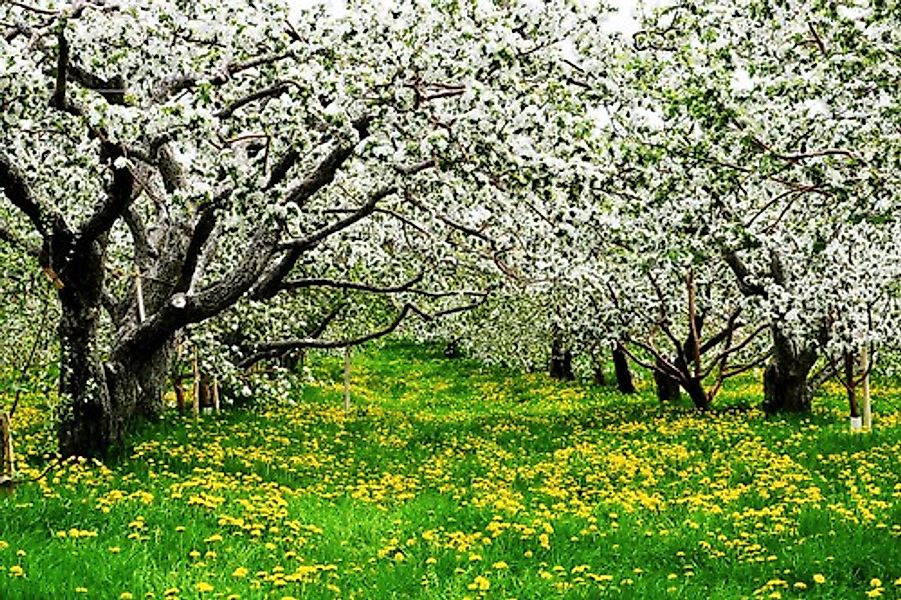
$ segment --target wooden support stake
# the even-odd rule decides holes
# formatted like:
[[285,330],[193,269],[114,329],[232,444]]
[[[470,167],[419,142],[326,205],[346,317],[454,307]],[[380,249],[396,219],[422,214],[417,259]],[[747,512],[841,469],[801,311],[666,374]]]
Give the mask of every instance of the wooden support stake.
[[136,290],[138,318],[139,323],[143,323],[145,320],[145,308],[143,296],[142,278],[139,269],[136,273]]
[[344,354],[344,408],[345,412],[350,412],[350,382],[351,360],[351,352],[350,347],[346,347]]
[[218,377],[214,375],[212,386],[212,394],[214,409],[216,413],[220,413],[219,387]]
[[9,416],[5,411],[0,414],[0,484],[15,478],[15,467],[11,429],[11,425]]
[[870,391],[870,366],[868,349],[865,345],[861,352],[861,368],[864,374],[862,396],[862,405],[863,427],[867,430],[872,430],[872,424],[871,396]]
[[200,390],[201,386],[197,352],[195,348],[192,362],[193,374],[193,389],[192,410],[195,420],[199,419],[200,407]]

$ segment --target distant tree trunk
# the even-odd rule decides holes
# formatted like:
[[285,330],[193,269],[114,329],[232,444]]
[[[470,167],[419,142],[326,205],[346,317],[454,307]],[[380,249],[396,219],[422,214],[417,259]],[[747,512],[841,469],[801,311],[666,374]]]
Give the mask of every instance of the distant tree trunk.
[[817,352],[811,345],[798,350],[794,343],[774,327],[773,332],[773,355],[764,371],[764,397],[763,408],[768,413],[795,412],[810,412],[811,400],[808,379],[810,372],[817,360]]
[[572,369],[572,354],[570,350],[565,347],[562,339],[558,336],[553,339],[549,369],[550,376],[557,379],[568,380],[574,380],[574,375]]
[[661,402],[665,402],[678,401],[681,397],[681,390],[678,381],[664,372],[661,368],[654,370],[653,374],[655,383],[657,399]]
[[278,362],[280,366],[292,372],[296,371],[301,358],[300,352],[292,351],[286,353],[279,357]]
[[457,358],[460,356],[459,340],[455,338],[447,342],[443,351],[445,357],[450,359]]
[[594,366],[593,372],[593,376],[594,384],[598,386],[606,386],[607,384],[606,377],[602,366],[599,364]]
[[619,344],[613,349],[613,357],[615,376],[618,390],[622,393],[631,394],[636,392],[633,381],[632,375],[628,364],[628,360],[625,352]]

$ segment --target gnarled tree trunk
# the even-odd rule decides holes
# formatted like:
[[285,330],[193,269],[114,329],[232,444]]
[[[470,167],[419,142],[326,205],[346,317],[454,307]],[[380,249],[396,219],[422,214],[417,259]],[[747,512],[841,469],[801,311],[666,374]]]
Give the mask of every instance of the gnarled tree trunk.
[[[60,344],[60,404],[58,409],[57,432],[60,453],[65,456],[99,457],[122,444],[129,429],[136,419],[143,417],[156,418],[163,412],[162,396],[172,359],[172,341],[141,347],[130,353],[119,352],[114,346],[109,358],[102,354],[99,335],[101,313],[103,309],[104,271],[104,239],[76,254],[63,266],[65,283],[59,289],[61,313],[58,329]],[[136,327],[137,315],[129,313],[119,317],[117,337],[127,329]]]
[[97,349],[97,319],[89,317],[96,309],[78,315],[64,309],[60,326],[61,362],[59,419],[57,432],[60,452],[65,456],[101,457],[110,449],[120,446],[133,423],[140,418],[156,418],[161,414],[163,406],[162,398],[171,362],[171,343],[124,361],[104,362]]
[[774,327],[773,332],[773,355],[764,371],[764,397],[763,408],[767,413],[790,412],[808,412],[811,407],[811,396],[808,384],[808,378],[817,358],[817,351],[812,347],[797,348],[794,342]]

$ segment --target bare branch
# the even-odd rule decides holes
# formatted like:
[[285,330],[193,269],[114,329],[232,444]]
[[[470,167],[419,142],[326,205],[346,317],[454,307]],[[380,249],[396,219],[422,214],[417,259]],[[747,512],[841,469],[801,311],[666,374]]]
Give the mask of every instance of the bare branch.
[[382,287],[358,282],[344,281],[326,278],[312,278],[296,279],[283,282],[280,287],[284,290],[294,290],[313,287],[325,287],[338,289],[362,291],[377,294],[386,294],[397,293],[411,290],[412,286],[422,281],[425,273],[421,272],[413,278],[401,284],[394,286]]
[[216,74],[192,74],[175,77],[167,81],[154,95],[154,101],[163,102],[173,95],[196,86],[201,82],[205,81],[215,86],[221,86],[227,83],[234,75],[253,68],[272,64],[293,56],[290,52],[272,54],[266,54],[241,62],[234,62],[227,64],[223,70]]
[[303,251],[311,249],[330,236],[347,228],[373,213],[378,203],[393,194],[397,193],[397,189],[393,187],[387,187],[373,194],[367,202],[345,218],[321,228],[307,237],[290,240],[283,242],[278,246],[282,249],[291,249]]
[[228,119],[238,110],[243,107],[259,100],[276,97],[288,91],[290,86],[296,82],[284,81],[267,88],[258,91],[238,99],[228,105],[217,113],[218,119]]
[[828,56],[828,52],[826,47],[822,39],[816,30],[812,22],[808,21],[808,27],[810,31],[819,50],[824,57]]

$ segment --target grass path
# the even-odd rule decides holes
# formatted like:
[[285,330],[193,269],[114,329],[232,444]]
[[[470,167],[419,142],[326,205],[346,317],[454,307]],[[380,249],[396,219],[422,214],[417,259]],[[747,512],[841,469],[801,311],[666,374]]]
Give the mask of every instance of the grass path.
[[[483,368],[463,360],[450,361],[420,348],[396,346],[361,355],[354,364],[353,411],[346,416],[341,408],[340,361],[322,358],[313,365],[318,383],[302,387],[294,404],[204,417],[199,423],[173,415],[140,435],[128,458],[110,466],[70,463],[45,480],[0,497],[0,599],[21,598],[522,598],[901,598],[901,394],[877,389],[877,430],[869,435],[848,434],[840,398],[819,399],[813,416],[800,419],[769,419],[755,410],[699,415],[685,407],[660,407],[647,392],[627,400],[613,391],[552,382],[543,377]],[[19,414],[20,452],[36,457],[48,437],[41,407],[29,406]],[[725,404],[756,404],[757,388],[740,382],[725,392]],[[37,458],[25,472],[37,472]]]

